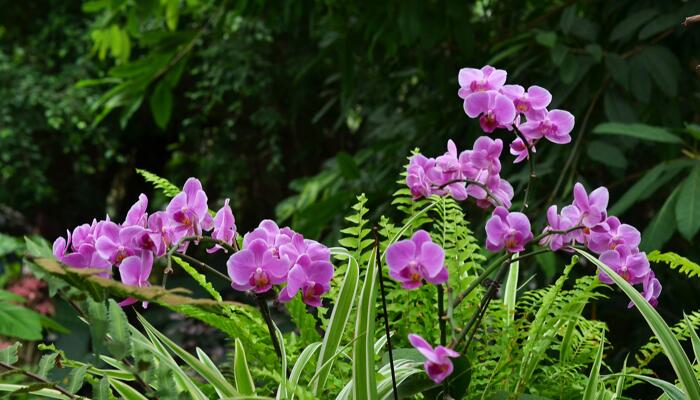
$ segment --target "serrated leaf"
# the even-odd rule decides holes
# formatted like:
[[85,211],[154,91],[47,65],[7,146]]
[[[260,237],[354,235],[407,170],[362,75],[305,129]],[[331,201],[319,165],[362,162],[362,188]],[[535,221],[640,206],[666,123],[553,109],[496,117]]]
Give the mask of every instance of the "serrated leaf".
[[39,362],[39,366],[37,371],[37,375],[47,378],[50,372],[55,366],[55,361],[59,353],[51,353],[43,355]]
[[219,292],[213,287],[211,283],[207,281],[206,276],[200,273],[194,269],[191,265],[175,255],[171,258],[182,268],[208,293],[217,301],[223,301],[223,300]]
[[678,229],[684,238],[690,241],[700,229],[700,163],[692,171],[681,186],[679,196],[675,208],[676,220]]
[[107,308],[104,302],[97,302],[91,299],[87,299],[87,310],[90,330],[92,341],[92,348],[98,355],[104,352],[107,329]]
[[115,300],[109,298],[108,330],[111,340],[106,344],[109,350],[116,359],[123,359],[129,351],[130,346],[129,329],[128,319],[121,307]]
[[638,123],[607,122],[598,125],[594,128],[593,132],[597,134],[608,134],[632,137],[642,140],[655,142],[679,144],[683,142],[681,139],[664,128]]
[[110,389],[109,380],[107,377],[104,377],[98,381],[96,380],[93,384],[93,388],[92,395],[94,400],[110,400],[110,396],[111,392]]
[[11,345],[5,348],[0,350],[0,362],[2,362],[11,365],[18,361],[18,350],[23,345],[19,342],[16,342]]
[[69,392],[74,394],[78,392],[83,385],[85,377],[88,367],[87,365],[83,365],[79,367],[74,369],[73,369],[69,376],[69,383],[67,389]]

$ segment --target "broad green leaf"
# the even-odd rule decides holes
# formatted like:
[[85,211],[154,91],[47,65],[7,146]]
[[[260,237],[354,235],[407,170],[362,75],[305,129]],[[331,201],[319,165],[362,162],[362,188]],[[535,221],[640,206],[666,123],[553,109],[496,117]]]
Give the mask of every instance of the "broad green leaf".
[[677,378],[683,386],[689,398],[694,399],[700,399],[700,384],[695,376],[693,368],[686,354],[672,331],[659,314],[637,290],[621,277],[611,268],[601,262],[594,256],[585,251],[578,249],[573,250],[580,254],[607,274],[625,293],[629,297],[654,333],[658,340],[665,354],[672,366],[676,374]]
[[236,388],[241,395],[251,395],[255,394],[255,387],[253,379],[248,366],[244,348],[240,340],[236,337],[235,342],[234,367],[234,375]]
[[172,89],[167,84],[166,80],[160,80],[149,97],[149,104],[156,124],[162,129],[166,128],[171,116],[173,103]]
[[610,41],[620,41],[629,39],[636,33],[639,28],[658,14],[657,10],[648,8],[636,12],[628,16],[617,25],[612,31],[610,35]]
[[120,359],[124,359],[129,350],[130,344],[129,325],[127,317],[119,304],[113,299],[109,299],[108,331],[112,341],[107,342],[107,347],[115,358]]
[[678,93],[679,76],[681,72],[681,68],[677,58],[668,48],[659,45],[646,47],[642,50],[638,56],[643,63],[649,74],[653,80],[664,94],[669,97],[675,97]]
[[676,228],[675,207],[680,190],[680,186],[677,186],[659,210],[647,227],[643,231],[640,248],[646,251],[650,251],[654,249],[660,249],[673,234]]
[[638,37],[639,40],[645,40],[666,30],[675,26],[679,26],[679,19],[677,13],[672,13],[659,16],[653,19],[644,26],[640,31]]
[[352,257],[348,255],[348,263],[345,276],[342,284],[323,338],[316,369],[316,373],[319,377],[315,383],[314,390],[316,396],[321,396],[327,378],[333,363],[333,356],[337,351],[350,317],[353,304],[355,299],[359,278],[359,266],[357,261]]
[[166,10],[165,9],[166,19],[166,23],[170,31],[176,31],[177,27],[179,16],[179,8],[180,0],[165,0],[165,4]]
[[601,141],[596,140],[589,143],[587,149],[587,153],[590,158],[604,165],[615,168],[625,169],[627,166],[627,161],[624,154],[617,146]]
[[592,367],[589,375],[582,399],[585,400],[595,400],[599,389],[599,381],[600,369],[602,361],[605,340],[605,336],[601,335],[599,347]]
[[626,136],[636,138],[642,140],[655,142],[679,144],[683,141],[681,139],[664,128],[638,123],[607,122],[600,124],[594,128],[593,132],[597,134],[608,134]]
[[547,48],[553,48],[556,44],[557,40],[557,36],[555,32],[548,31],[538,33],[535,37],[536,42],[542,45]]
[[615,90],[608,90],[604,97],[604,109],[607,119],[612,122],[632,123],[637,121],[638,119],[636,108]]
[[40,315],[34,311],[22,306],[8,302],[9,301],[0,300],[0,335],[10,337],[33,341],[42,339],[42,328]]
[[607,71],[611,76],[614,81],[626,89],[629,87],[629,78],[630,68],[627,62],[618,54],[610,52],[606,54],[605,61]]
[[683,169],[695,164],[694,160],[681,159],[677,160],[663,162],[646,172],[643,177],[636,182],[628,190],[618,201],[614,203],[608,212],[612,215],[618,215],[622,214],[633,205],[638,202],[651,197],[659,188],[663,186],[677,175]]
[[629,60],[630,69],[629,70],[629,90],[635,97],[640,102],[644,104],[648,104],[651,98],[652,86],[652,81],[645,66],[643,61],[638,55]]
[[700,228],[700,162],[691,172],[682,185],[675,208],[676,219],[678,230],[689,242],[696,234]]

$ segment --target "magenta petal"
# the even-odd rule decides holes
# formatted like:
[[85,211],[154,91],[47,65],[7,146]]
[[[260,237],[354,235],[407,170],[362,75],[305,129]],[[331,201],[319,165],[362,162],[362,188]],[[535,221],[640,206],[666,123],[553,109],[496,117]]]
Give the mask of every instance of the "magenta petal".
[[471,118],[475,118],[489,110],[489,105],[491,93],[487,92],[479,92],[468,95],[464,102],[464,109],[467,115]]
[[505,96],[501,94],[495,94],[495,98],[494,113],[497,122],[501,125],[510,125],[513,121],[515,119],[516,113],[515,107],[512,101]]
[[194,177],[190,177],[186,182],[183,187],[183,191],[187,197],[194,199],[198,191],[202,191],[202,186],[200,181]]
[[424,230],[417,230],[413,235],[410,240],[414,243],[415,247],[415,249],[420,249],[423,244],[424,243],[428,242],[432,242],[432,240],[429,234]]
[[408,337],[409,341],[413,347],[421,353],[427,359],[434,362],[438,362],[439,361],[434,352],[432,346],[420,336],[415,334],[409,334]]
[[401,240],[389,246],[386,253],[386,261],[389,266],[390,270],[399,270],[414,259],[416,251],[415,244],[410,240]]
[[570,112],[556,109],[551,111],[547,114],[547,118],[557,126],[558,135],[568,135],[573,129],[575,122],[575,118]]
[[458,82],[461,87],[467,87],[474,81],[478,81],[483,79],[483,74],[480,70],[472,68],[461,68],[458,73]]
[[303,286],[303,285],[308,279],[308,278],[302,267],[297,265],[289,270],[288,279],[288,283],[285,289],[289,297],[294,297],[297,293]]
[[136,256],[129,256],[124,259],[119,266],[119,270],[122,283],[126,285],[134,286],[138,286],[141,267],[142,261],[140,257]]
[[446,282],[449,278],[449,274],[447,269],[443,266],[437,273],[437,274],[433,276],[429,276],[425,277],[426,281],[432,284],[438,285]]
[[307,270],[307,275],[308,279],[317,283],[323,284],[327,284],[333,277],[334,270],[332,264],[326,261],[313,261]]
[[233,282],[239,285],[248,285],[251,275],[255,272],[256,268],[255,256],[248,248],[231,255],[227,262],[227,271]]
[[444,266],[444,261],[445,257],[444,250],[437,244],[430,242],[426,242],[422,244],[417,261],[423,266],[429,277],[433,277],[440,273]]
[[528,98],[533,109],[539,110],[547,107],[551,101],[552,97],[550,92],[546,89],[539,86],[533,85],[528,88]]

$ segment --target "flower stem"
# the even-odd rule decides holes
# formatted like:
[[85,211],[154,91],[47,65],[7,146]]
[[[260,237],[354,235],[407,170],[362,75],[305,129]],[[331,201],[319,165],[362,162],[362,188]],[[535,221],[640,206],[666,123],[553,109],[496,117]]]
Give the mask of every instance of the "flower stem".
[[577,226],[564,230],[551,230],[544,232],[532,239],[532,242],[535,243],[539,242],[541,239],[550,235],[557,234],[567,234],[576,230],[585,228],[585,227],[581,225],[577,225]]
[[440,344],[445,346],[446,342],[446,324],[444,306],[444,290],[442,285],[436,285],[437,292],[438,312],[438,318],[440,333]]
[[460,343],[473,328],[473,332],[470,336],[464,351],[465,351],[471,341],[486,310],[490,302],[496,295],[500,287],[500,282],[503,278],[507,269],[506,267],[514,260],[509,258],[506,262],[499,264],[493,263],[497,266],[500,265],[501,267],[494,280],[488,283],[488,289],[481,301],[479,307],[475,310],[466,326],[460,334],[460,336],[452,340],[449,347],[455,349]]
[[265,299],[261,294],[257,294],[256,299],[262,315],[266,323],[272,342],[273,346],[278,357],[278,359],[282,359],[281,347],[276,334],[276,330],[272,318],[270,310]]
[[531,145],[525,136],[516,128],[513,129],[515,133],[523,142],[526,148],[528,161],[529,173],[528,181],[526,186],[524,192],[523,204],[521,208],[521,211],[525,210],[528,206],[528,198],[532,182],[536,176],[534,166],[534,153],[533,149]]
[[236,248],[229,244],[223,241],[206,236],[187,236],[182,238],[168,251],[167,255],[173,255],[184,243],[193,241],[196,242],[202,241],[218,245],[224,248],[229,252],[233,253],[237,252]]
[[378,229],[375,225],[373,229],[375,245],[375,261],[379,278],[380,288],[385,326],[385,332],[387,340],[387,347],[388,349],[390,366],[394,399],[398,400],[398,393],[397,386],[394,363],[388,314],[387,309],[386,299],[380,252],[380,246],[378,234]]
[[436,187],[438,189],[443,189],[448,186],[454,183],[461,183],[472,184],[477,186],[484,190],[489,198],[494,201],[497,206],[503,206],[503,204],[490,190],[486,184],[476,181],[468,179],[454,179]]
[[20,373],[33,380],[41,383],[41,385],[44,385],[59,392],[63,395],[71,399],[75,399],[79,397],[71,393],[59,385],[52,382],[41,376],[6,363],[0,361],[0,367],[14,372]]
[[506,254],[498,258],[483,271],[475,280],[471,282],[469,286],[457,296],[453,302],[452,308],[455,308],[463,301],[465,297],[471,293],[480,283],[492,273],[510,256]]

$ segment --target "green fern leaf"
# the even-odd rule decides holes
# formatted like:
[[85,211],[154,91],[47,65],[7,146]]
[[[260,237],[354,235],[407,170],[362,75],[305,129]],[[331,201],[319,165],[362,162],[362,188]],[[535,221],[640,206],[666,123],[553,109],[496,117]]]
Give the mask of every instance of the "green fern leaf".
[[650,262],[664,263],[669,265],[671,269],[679,268],[679,272],[685,274],[689,277],[700,276],[700,265],[697,264],[688,259],[673,252],[668,252],[662,253],[658,250],[654,250],[646,255]]
[[176,186],[166,179],[159,176],[148,171],[141,169],[136,169],[136,172],[142,176],[148,182],[152,184],[155,188],[159,189],[168,197],[173,197],[177,195],[181,190]]

